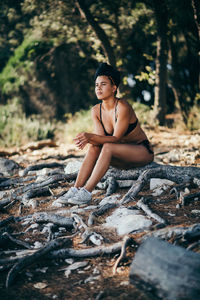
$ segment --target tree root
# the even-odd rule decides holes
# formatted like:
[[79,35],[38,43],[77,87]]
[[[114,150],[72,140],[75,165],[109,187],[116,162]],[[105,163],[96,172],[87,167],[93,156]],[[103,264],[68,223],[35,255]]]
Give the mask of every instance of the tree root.
[[134,200],[137,195],[142,189],[147,182],[152,178],[163,178],[171,180],[177,183],[185,181],[189,182],[191,178],[187,174],[181,178],[178,175],[176,178],[176,174],[175,170],[179,167],[175,167],[174,171],[172,168],[168,169],[169,166],[166,166],[166,168],[164,168],[165,166],[162,167],[145,170],[139,177],[136,182],[129,190],[120,201],[121,204],[127,203]]
[[125,236],[123,240],[123,243],[121,249],[121,253],[117,260],[116,261],[113,267],[113,275],[117,274],[116,273],[117,268],[119,264],[122,260],[123,259],[125,258],[126,254],[126,247],[132,243],[134,241],[132,237],[126,236]]
[[94,257],[99,256],[112,254],[117,253],[121,250],[123,242],[118,242],[108,246],[101,246],[85,249],[78,249],[80,250],[69,248],[61,249],[56,251],[52,251],[48,256],[50,258],[59,258],[63,259],[71,257],[78,258]]
[[36,262],[36,260],[37,260],[44,256],[51,251],[56,248],[61,247],[65,244],[67,243],[69,246],[70,240],[70,239],[74,237],[75,235],[71,236],[59,238],[58,238],[49,242],[48,244],[31,255],[21,258],[11,269],[8,274],[6,281],[6,286],[7,288],[11,286],[16,277],[18,273],[28,266]]

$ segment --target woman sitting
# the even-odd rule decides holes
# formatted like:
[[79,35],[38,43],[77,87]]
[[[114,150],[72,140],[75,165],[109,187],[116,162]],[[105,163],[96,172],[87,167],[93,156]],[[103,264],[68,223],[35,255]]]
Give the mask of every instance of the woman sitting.
[[76,145],[79,149],[83,149],[89,143],[89,147],[79,172],[74,186],[69,189],[70,190],[57,200],[59,203],[82,204],[86,204],[90,202],[92,198],[92,191],[107,171],[110,165],[121,168],[131,168],[143,166],[153,161],[154,156],[152,148],[145,133],[141,128],[139,122],[133,109],[127,101],[116,98],[117,89],[120,82],[120,73],[111,66],[103,62],[97,70],[95,76],[95,92],[100,104],[96,104],[92,109],[92,118],[94,126],[94,133],[83,132],[78,134],[74,140]]

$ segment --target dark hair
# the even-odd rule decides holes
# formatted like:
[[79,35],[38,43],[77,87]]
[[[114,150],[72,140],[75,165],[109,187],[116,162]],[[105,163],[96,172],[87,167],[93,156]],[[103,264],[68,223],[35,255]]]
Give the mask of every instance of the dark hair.
[[96,71],[94,78],[95,81],[98,76],[104,76],[102,75],[109,76],[107,77],[111,80],[112,84],[114,84],[118,87],[120,83],[120,73],[119,71],[114,69],[112,66],[107,64],[108,63],[102,63],[98,68]]

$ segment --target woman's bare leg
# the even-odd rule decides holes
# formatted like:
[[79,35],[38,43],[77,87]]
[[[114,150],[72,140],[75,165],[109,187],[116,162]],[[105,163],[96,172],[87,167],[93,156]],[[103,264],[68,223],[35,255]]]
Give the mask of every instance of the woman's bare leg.
[[131,163],[132,167],[137,166],[143,166],[149,163],[153,160],[153,154],[149,153],[149,152],[144,146],[140,145],[118,144],[107,143],[103,145],[102,149],[95,166],[85,186],[86,189],[91,192],[96,185],[101,179],[104,175],[108,169],[111,162],[112,157],[114,157],[124,161],[126,163]]
[[80,187],[84,186],[84,185],[90,176],[97,160],[101,151],[101,147],[90,145],[80,169],[75,183],[75,187]]

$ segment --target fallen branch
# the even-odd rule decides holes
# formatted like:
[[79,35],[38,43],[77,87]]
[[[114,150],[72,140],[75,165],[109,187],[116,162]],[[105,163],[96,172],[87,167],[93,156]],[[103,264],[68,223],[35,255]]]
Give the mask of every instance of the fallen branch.
[[145,204],[143,199],[145,198],[141,198],[136,204],[138,208],[142,209],[148,216],[154,219],[160,223],[166,224],[164,223],[166,223],[166,221],[155,213],[153,213],[150,209],[147,204]]
[[45,163],[33,165],[29,166],[23,170],[23,176],[27,175],[29,171],[33,171],[40,170],[44,168],[51,168],[60,167],[64,168],[64,165],[56,162],[51,162],[53,163]]
[[70,243],[70,239],[76,235],[74,235],[72,236],[58,238],[49,242],[48,244],[31,255],[25,257],[20,259],[11,269],[8,274],[6,281],[6,286],[7,288],[10,287],[16,277],[18,273],[28,266],[34,263],[40,258],[44,256],[51,251],[56,248],[61,247],[65,244],[67,243],[69,244]]
[[74,222],[74,218],[61,216],[60,215],[45,213],[35,213],[33,216],[33,220],[37,223],[49,223],[49,222],[57,225],[62,227],[66,227],[70,229],[75,227]]
[[112,254],[120,252],[123,242],[118,242],[108,246],[101,246],[85,249],[78,249],[80,250],[69,248],[61,249],[56,251],[52,251],[48,256],[50,258],[59,258],[64,259],[69,257],[73,257],[82,258],[99,256]]
[[48,196],[51,195],[50,190],[49,192],[49,188],[50,187],[46,186],[41,188],[36,188],[29,190],[23,195],[22,199],[24,199],[21,201],[25,201],[28,200],[32,198],[44,196]]

